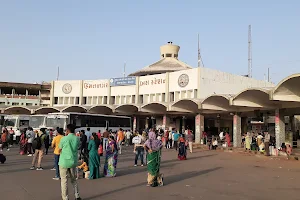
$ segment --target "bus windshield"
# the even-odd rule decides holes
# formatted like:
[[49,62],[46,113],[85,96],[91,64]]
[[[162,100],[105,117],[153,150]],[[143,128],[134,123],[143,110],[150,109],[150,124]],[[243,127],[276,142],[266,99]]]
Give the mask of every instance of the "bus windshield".
[[15,119],[13,118],[8,118],[10,119],[5,119],[4,124],[5,127],[10,126],[14,127],[16,124],[16,117]]
[[46,117],[42,116],[31,116],[29,122],[29,126],[33,128],[40,128],[44,126],[44,118]]
[[46,120],[46,127],[51,128],[49,127],[54,128],[58,127],[61,128],[65,128],[64,125],[65,127],[66,118],[51,118],[47,117]]

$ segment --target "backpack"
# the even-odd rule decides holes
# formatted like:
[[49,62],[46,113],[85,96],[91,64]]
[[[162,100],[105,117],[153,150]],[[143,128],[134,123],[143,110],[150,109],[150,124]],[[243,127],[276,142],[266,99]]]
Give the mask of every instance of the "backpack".
[[41,134],[40,137],[37,133],[37,135],[33,141],[32,144],[32,148],[36,150],[40,150],[42,146],[42,143],[41,138],[44,134],[45,133]]

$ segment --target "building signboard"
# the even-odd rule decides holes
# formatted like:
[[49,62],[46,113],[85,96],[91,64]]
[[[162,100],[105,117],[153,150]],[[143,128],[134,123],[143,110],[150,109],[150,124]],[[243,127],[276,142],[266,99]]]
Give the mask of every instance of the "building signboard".
[[122,86],[135,85],[136,83],[136,77],[125,77],[121,78],[111,78],[110,81],[110,86]]

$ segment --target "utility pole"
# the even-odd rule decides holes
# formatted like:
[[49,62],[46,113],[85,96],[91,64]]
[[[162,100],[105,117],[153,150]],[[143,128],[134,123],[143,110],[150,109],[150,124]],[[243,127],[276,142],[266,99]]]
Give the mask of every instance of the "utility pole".
[[251,31],[251,25],[249,25],[248,32],[248,77],[251,78],[252,78],[252,46]]

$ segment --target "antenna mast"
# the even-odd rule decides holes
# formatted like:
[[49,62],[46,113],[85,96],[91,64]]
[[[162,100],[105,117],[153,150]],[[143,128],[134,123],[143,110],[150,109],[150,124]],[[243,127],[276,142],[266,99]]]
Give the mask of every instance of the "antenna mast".
[[248,77],[251,78],[252,78],[252,46],[251,31],[251,25],[249,25],[248,32]]
[[199,33],[198,34],[198,67],[201,67],[201,63],[203,68],[204,66],[204,64],[202,60],[200,50],[200,46]]
[[270,68],[268,68],[268,82],[270,82]]
[[124,64],[123,75],[124,79],[126,75],[126,61]]
[[59,80],[59,67],[58,65],[57,76],[57,80]]

